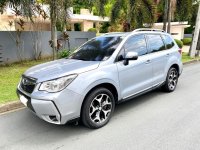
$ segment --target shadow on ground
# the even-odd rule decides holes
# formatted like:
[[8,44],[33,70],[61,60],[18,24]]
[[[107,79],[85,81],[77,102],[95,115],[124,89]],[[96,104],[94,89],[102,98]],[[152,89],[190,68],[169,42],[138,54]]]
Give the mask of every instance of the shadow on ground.
[[[12,136],[12,141],[9,142],[14,143],[20,142],[23,140],[25,145],[28,146],[27,144],[35,145],[39,144],[40,145],[47,145],[51,143],[51,144],[57,141],[61,141],[65,139],[70,138],[70,141],[78,140],[80,136],[83,137],[92,133],[97,132],[99,131],[97,130],[92,130],[87,128],[80,124],[80,125],[69,124],[63,125],[58,125],[50,124],[40,119],[32,113],[26,108],[25,109],[0,116],[0,118],[5,121],[1,126],[5,127],[6,126],[5,130],[0,129],[7,134],[5,138],[11,138]],[[155,90],[146,94],[133,99],[129,101],[124,102],[116,106],[115,112],[114,113],[113,118],[118,118],[117,116],[121,115],[126,112],[152,100],[155,100],[156,95],[165,94],[159,90]],[[111,119],[109,123],[109,127],[107,126],[98,130],[104,130],[114,125],[112,125],[115,121]],[[5,143],[2,145],[6,144],[8,144],[5,140]]]

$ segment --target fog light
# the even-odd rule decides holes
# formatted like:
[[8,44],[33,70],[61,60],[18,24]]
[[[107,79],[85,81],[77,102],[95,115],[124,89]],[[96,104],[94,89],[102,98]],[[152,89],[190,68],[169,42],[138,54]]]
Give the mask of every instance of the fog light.
[[57,122],[58,120],[56,116],[49,116],[49,117],[52,121]]

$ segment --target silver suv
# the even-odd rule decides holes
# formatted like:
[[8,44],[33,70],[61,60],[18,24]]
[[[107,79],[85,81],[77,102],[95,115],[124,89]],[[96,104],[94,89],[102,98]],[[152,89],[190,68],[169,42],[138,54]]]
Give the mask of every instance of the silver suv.
[[113,113],[117,103],[128,100],[159,87],[168,92],[174,91],[178,82],[178,78],[182,71],[181,50],[170,35],[161,30],[151,29],[138,29],[128,33],[110,33],[91,39],[79,48],[68,58],[58,60],[35,66],[31,68],[24,73],[18,86],[17,92],[22,103],[32,110],[38,117],[48,122],[56,124],[63,124],[80,118],[84,125],[90,128],[99,128],[107,124]]

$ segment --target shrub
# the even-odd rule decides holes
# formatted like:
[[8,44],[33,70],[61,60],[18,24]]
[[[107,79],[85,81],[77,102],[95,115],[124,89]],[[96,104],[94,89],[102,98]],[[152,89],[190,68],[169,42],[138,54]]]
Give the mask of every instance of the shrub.
[[88,29],[89,32],[93,32],[97,33],[97,32],[96,28],[92,28]]
[[183,42],[181,40],[175,39],[176,42],[180,49],[181,48],[183,47]]
[[192,42],[192,38],[184,38],[183,40],[182,38],[183,45],[190,45]]
[[61,50],[58,54],[58,58],[68,58],[73,51],[72,50],[70,51],[66,49]]
[[109,32],[108,28],[110,27],[110,23],[108,22],[104,22],[100,28],[100,33],[105,33]]

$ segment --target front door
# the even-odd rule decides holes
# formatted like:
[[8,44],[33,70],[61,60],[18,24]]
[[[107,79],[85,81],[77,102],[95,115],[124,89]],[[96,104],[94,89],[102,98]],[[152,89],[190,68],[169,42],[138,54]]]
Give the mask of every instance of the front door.
[[127,98],[133,95],[143,91],[151,87],[152,85],[152,76],[153,76],[151,59],[149,57],[147,53],[147,47],[145,37],[143,34],[138,34],[140,35],[135,35],[129,38],[125,43],[119,55],[120,56],[122,54],[123,58],[128,51],[133,51],[137,52],[139,56],[137,60],[130,60],[128,65],[123,65],[123,59],[122,61],[118,61],[117,64],[119,75],[119,79],[121,92],[122,98]]

